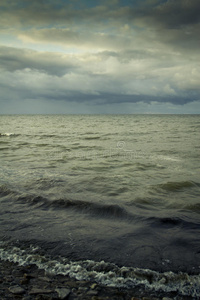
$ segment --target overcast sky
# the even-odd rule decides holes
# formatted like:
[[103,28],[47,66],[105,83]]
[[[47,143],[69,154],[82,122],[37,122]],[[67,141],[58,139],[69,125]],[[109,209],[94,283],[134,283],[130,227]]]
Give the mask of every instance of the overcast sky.
[[0,113],[151,113],[200,113],[200,0],[194,0],[84,0],[0,0]]

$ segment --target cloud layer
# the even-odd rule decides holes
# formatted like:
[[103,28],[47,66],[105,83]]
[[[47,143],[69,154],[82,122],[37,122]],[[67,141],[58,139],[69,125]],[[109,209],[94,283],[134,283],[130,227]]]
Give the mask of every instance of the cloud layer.
[[200,56],[199,52],[200,44],[199,34],[200,30],[200,4],[198,0],[181,0],[171,1],[155,0],[133,1],[116,1],[87,1],[30,1],[26,0],[8,1],[2,0],[0,6],[1,13],[0,78],[0,107],[1,113],[20,113],[19,106],[22,112],[47,113],[55,112],[99,113],[112,112],[156,112],[155,103],[161,105],[161,112],[196,112],[200,113]]

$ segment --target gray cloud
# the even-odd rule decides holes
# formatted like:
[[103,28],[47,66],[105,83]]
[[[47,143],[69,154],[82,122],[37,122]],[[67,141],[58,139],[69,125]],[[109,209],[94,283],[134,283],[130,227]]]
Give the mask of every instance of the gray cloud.
[[10,47],[0,46],[0,68],[5,71],[14,72],[14,71],[28,69],[35,70],[57,76],[61,76],[65,74],[70,72],[75,71],[78,66],[76,65],[76,61],[70,54],[66,55],[62,53],[40,52],[27,49],[21,49]]
[[77,23],[82,22],[82,26],[101,23],[101,25],[106,27],[109,24],[116,24],[133,21],[134,23],[139,21],[147,23],[157,24],[159,27],[176,28],[183,28],[183,26],[189,26],[200,22],[200,17],[199,13],[200,7],[200,2],[197,0],[183,0],[147,1],[138,1],[139,5],[135,7],[129,6],[122,6],[123,2],[110,2],[102,1],[104,5],[99,5],[91,7],[87,7],[84,5],[84,1],[58,1],[32,1],[26,0],[10,1],[2,0],[0,4],[1,12],[1,24],[10,28],[13,23],[24,28],[24,24],[34,25],[39,28],[41,25],[50,24],[73,24],[77,27]]
[[[154,96],[157,101],[166,101],[178,103],[179,99],[181,104],[198,98],[199,88],[200,72],[195,62],[183,65],[182,60],[179,56],[173,58],[167,53],[162,54],[166,57],[162,59],[157,58],[158,52],[146,51],[139,53],[138,51],[118,52],[111,52],[107,51],[94,54],[85,53],[77,55],[50,53],[42,53],[30,50],[23,50],[5,47],[0,48],[0,66],[4,71],[0,77],[0,82],[5,91],[4,98],[11,97],[18,94],[22,97],[45,97],[53,99],[77,99],[78,94],[83,102],[87,98],[105,102],[105,94],[112,104],[116,98],[116,102],[122,101],[133,102],[148,99],[152,100]],[[171,60],[170,64],[166,62],[166,58]],[[193,94],[189,91],[195,90]]]
[[52,1],[33,1],[25,0],[11,1],[7,1],[3,0],[0,4],[0,8],[2,12],[1,25],[3,27],[10,27],[14,22],[16,26],[20,27],[20,26],[24,27],[24,24],[39,27],[48,23],[61,25],[65,24],[72,24],[76,25],[76,22],[84,22],[85,24],[98,23],[104,23],[104,21],[118,17],[119,18],[123,17],[127,9],[123,9],[120,7],[114,6],[111,10],[111,5],[101,5],[89,8],[83,5],[81,8],[80,1],[78,1],[79,9],[77,9],[77,1],[72,1],[64,2],[59,0],[54,2]]
[[169,1],[164,1],[164,2],[155,6],[151,11],[147,12],[145,12],[148,17],[153,21],[158,23],[163,26],[169,28],[181,28],[181,29],[185,26],[191,26],[199,22],[200,22],[200,13],[199,15],[200,7],[200,2],[197,0],[175,0],[177,1],[171,0],[167,0]]
[[42,101],[78,103],[89,103],[97,106],[106,105],[119,105],[123,103],[170,103],[181,106],[200,100],[200,67],[199,41],[200,20],[199,13],[200,3],[195,0],[189,1],[183,0],[171,1],[151,0],[137,1],[137,5],[123,6],[122,2],[114,0],[108,3],[102,0],[102,5],[87,7],[83,1],[50,1],[8,1],[2,0],[0,4],[2,44],[0,48],[0,75],[1,97],[2,101],[43,99]]
[[111,7],[104,2],[102,6],[86,7],[82,4],[82,9],[77,9],[76,5],[84,2],[77,1],[71,2],[55,1],[57,2],[47,1],[43,2],[39,1],[34,1],[23,0],[19,1],[1,1],[1,24],[3,28],[18,28],[19,32],[16,32],[21,39],[27,39],[34,42],[49,42],[75,46],[82,44],[82,47],[92,47],[96,44],[102,48],[110,49],[126,47],[131,48],[142,41],[140,48],[154,43],[154,47],[171,46],[184,52],[184,47],[191,51],[199,49],[200,43],[199,35],[200,25],[200,17],[199,13],[200,7],[200,3],[198,0],[154,1],[140,1],[138,7],[119,6],[115,1]]

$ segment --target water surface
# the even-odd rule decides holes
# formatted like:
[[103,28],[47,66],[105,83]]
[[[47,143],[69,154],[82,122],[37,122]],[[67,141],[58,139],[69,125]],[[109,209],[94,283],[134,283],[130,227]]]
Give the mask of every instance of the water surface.
[[[138,267],[141,273],[154,272],[157,282],[160,275],[171,271],[178,276],[179,272],[192,276],[199,282],[200,258],[200,167],[199,149],[200,115],[194,115],[70,115],[31,115],[27,116],[0,116],[0,192],[1,256],[24,262],[32,259],[41,266],[41,257],[45,258],[47,269],[48,262],[57,259],[60,265],[57,272],[65,267],[65,272],[78,264],[81,268],[75,275],[83,279],[89,271],[87,261],[98,269],[101,263],[101,272],[108,277],[106,284],[119,284],[119,279],[114,280],[107,272],[108,266],[117,279],[122,269],[126,267],[127,277],[136,283],[133,272]],[[187,293],[198,295],[197,286]],[[176,278],[174,286],[181,285],[180,278]],[[128,285],[127,280],[121,278],[121,283]],[[38,259],[33,255],[36,251]],[[170,287],[166,285],[162,289]],[[68,270],[66,265],[68,260]]]

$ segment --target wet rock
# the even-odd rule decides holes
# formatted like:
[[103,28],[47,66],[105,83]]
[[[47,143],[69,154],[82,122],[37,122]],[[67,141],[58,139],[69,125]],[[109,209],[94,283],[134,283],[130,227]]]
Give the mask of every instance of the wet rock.
[[17,268],[18,269],[14,269],[12,272],[12,276],[15,277],[19,277],[23,276],[23,274],[22,270],[21,270]]
[[87,292],[87,295],[90,296],[94,296],[98,295],[98,291],[92,290],[91,290]]
[[7,282],[12,282],[13,280],[13,276],[11,275],[4,277],[4,280]]
[[21,299],[24,300],[31,300],[31,296],[25,296]]
[[78,281],[79,286],[83,286],[87,285],[88,282],[86,281],[80,281],[82,280]]
[[86,287],[79,287],[77,292],[80,296],[80,294],[85,294],[88,290],[88,288]]
[[55,300],[55,298],[51,296],[42,294],[38,295],[33,299],[36,300]]
[[94,296],[90,299],[93,300],[111,300],[111,298],[109,297],[102,297]]
[[95,283],[90,286],[91,289],[95,289],[97,286],[97,284]]
[[24,285],[29,283],[30,278],[29,277],[25,272],[23,275],[23,277],[20,282],[20,284]]
[[151,297],[143,297],[142,300],[159,300],[159,298]]
[[25,293],[25,290],[19,286],[11,286],[9,289],[9,291],[13,294],[17,295],[21,295]]
[[65,285],[71,288],[76,288],[77,286],[77,282],[75,281],[69,280],[71,281],[65,281]]
[[29,292],[29,295],[46,294],[54,293],[53,292],[53,290],[47,289],[31,288],[33,289]]
[[20,282],[21,285],[27,285],[29,282],[29,280],[27,279],[22,279]]
[[52,280],[48,277],[39,277],[38,279],[42,281],[51,282]]
[[59,299],[67,299],[71,291],[69,289],[63,288],[58,288],[55,290],[58,294]]

